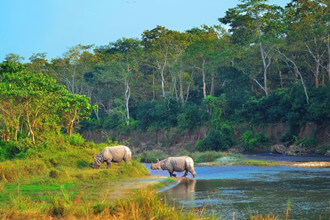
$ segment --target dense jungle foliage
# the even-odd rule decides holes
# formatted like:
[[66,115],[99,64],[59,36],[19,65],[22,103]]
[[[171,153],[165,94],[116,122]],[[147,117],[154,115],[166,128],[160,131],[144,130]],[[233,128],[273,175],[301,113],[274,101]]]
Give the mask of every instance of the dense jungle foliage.
[[[241,0],[241,3],[227,11],[225,16],[219,19],[220,24],[209,27],[204,25],[182,32],[171,30],[161,26],[143,32],[140,39],[123,38],[105,45],[75,45],[60,57],[47,60],[46,53],[37,53],[32,55],[27,62],[22,63],[23,58],[16,54],[8,54],[0,66],[0,106],[1,160],[8,159],[25,152],[31,147],[45,142],[49,136],[55,136],[64,133],[71,137],[77,131],[102,129],[113,130],[123,133],[133,130],[156,130],[176,127],[183,131],[192,130],[199,126],[209,126],[210,130],[206,138],[197,143],[197,150],[225,150],[236,144],[233,125],[243,123],[248,123],[253,125],[283,122],[290,126],[290,130],[282,141],[294,141],[299,127],[308,122],[328,125],[330,117],[330,67],[329,2],[322,0],[293,0],[283,8],[263,0]],[[247,150],[267,142],[267,137],[247,130],[241,138]]]

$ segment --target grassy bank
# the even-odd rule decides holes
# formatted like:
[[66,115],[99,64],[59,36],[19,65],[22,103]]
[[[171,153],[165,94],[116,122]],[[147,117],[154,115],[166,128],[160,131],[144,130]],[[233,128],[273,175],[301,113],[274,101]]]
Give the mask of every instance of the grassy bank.
[[[18,157],[0,162],[0,219],[40,219],[49,218],[82,219],[80,218],[97,219],[105,218],[114,219],[196,219],[201,217],[193,213],[183,213],[182,210],[171,207],[159,198],[154,189],[173,183],[173,179],[164,178],[160,180],[154,177],[148,177],[149,173],[145,166],[140,163],[139,159],[134,159],[128,163],[122,162],[118,164],[112,163],[111,169],[106,169],[106,164],[102,165],[100,169],[91,169],[90,165],[93,163],[93,157],[107,145],[103,144],[98,145],[91,143],[71,144],[63,140],[58,140],[56,144],[51,144],[44,148],[40,147],[34,147],[25,152],[24,157]],[[144,188],[142,190],[132,191],[132,189]],[[149,185],[147,189],[142,187]]]
[[[0,219],[31,219],[36,218],[41,219],[45,218],[86,219],[99,219],[103,218],[114,219],[215,219],[215,216],[206,217],[202,209],[191,210],[187,213],[182,211],[181,207],[170,206],[155,193],[155,188],[164,187],[175,180],[164,178],[164,181],[154,180],[154,177],[148,177],[149,173],[141,163],[139,156],[128,163],[112,164],[111,169],[106,169],[106,164],[101,165],[101,169],[91,170],[90,166],[93,162],[93,157],[107,145],[103,144],[98,145],[91,143],[71,144],[64,141],[60,141],[45,148],[27,150],[25,157],[0,162]],[[204,161],[215,161],[230,157],[244,159],[237,155],[211,151],[209,152],[198,152],[190,154],[198,164]],[[136,186],[142,182],[152,182],[148,188]],[[129,184],[135,186],[130,188]],[[125,193],[126,197],[120,195]]]

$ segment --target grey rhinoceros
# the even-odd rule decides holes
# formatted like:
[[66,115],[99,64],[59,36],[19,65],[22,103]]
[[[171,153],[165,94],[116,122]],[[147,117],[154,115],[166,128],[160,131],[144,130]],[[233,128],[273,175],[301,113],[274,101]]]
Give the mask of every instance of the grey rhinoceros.
[[119,145],[119,146],[110,147],[106,147],[101,151],[102,152],[95,157],[94,158],[94,163],[92,166],[95,170],[95,168],[99,168],[103,162],[106,162],[107,164],[107,168],[110,168],[111,166],[111,162],[120,163],[123,159],[125,162],[129,162],[131,159],[131,155],[132,155],[131,151],[128,147],[123,145]]
[[157,163],[152,163],[151,165],[151,169],[158,169],[167,170],[172,178],[172,176],[176,177],[176,175],[172,173],[175,172],[180,172],[185,171],[183,177],[185,177],[188,175],[188,171],[192,174],[194,178],[196,177],[196,173],[194,169],[194,162],[192,158],[188,156],[182,156],[178,157],[169,157],[165,159],[160,161],[158,159]]

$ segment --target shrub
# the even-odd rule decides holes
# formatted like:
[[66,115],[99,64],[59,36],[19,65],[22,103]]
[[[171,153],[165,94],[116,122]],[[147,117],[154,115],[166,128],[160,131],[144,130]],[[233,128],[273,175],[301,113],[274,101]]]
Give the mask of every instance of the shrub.
[[0,161],[4,161],[6,160],[15,158],[17,154],[19,154],[21,151],[17,145],[17,142],[9,141],[11,142],[5,143],[0,143]]
[[87,167],[89,167],[90,164],[88,164],[90,163],[84,160],[78,160],[77,163],[77,167],[80,169]]
[[179,108],[180,104],[177,100],[173,99],[162,99],[157,101],[154,100],[150,102],[144,102],[140,103],[135,111],[135,115],[137,120],[137,127],[142,130],[147,130],[148,128],[152,128],[156,130],[163,128],[169,128],[177,125],[177,116],[179,112]]
[[297,141],[293,144],[298,145],[302,144],[301,145],[302,147],[311,148],[316,146],[317,144],[317,140],[314,138],[304,138],[302,139],[301,139]]
[[140,161],[143,162],[149,162],[147,163],[153,162],[157,162],[157,159],[164,159],[168,157],[169,156],[162,151],[157,149],[155,149],[151,151],[146,151],[142,153],[138,156],[140,156]]
[[70,136],[67,136],[67,138],[68,142],[72,145],[79,146],[79,145],[83,145],[85,141],[83,137],[78,133],[74,134]]
[[183,130],[192,130],[202,123],[202,120],[204,115],[204,111],[201,110],[197,104],[191,103],[187,102],[189,103],[186,103],[182,110],[182,113],[177,116],[178,127]]
[[208,162],[213,162],[217,159],[224,156],[224,153],[220,152],[212,151],[206,151],[204,152],[195,152],[191,154],[191,156],[193,159],[195,163]]
[[196,149],[199,151],[216,150],[214,151],[226,150],[235,144],[234,133],[232,128],[229,124],[225,123],[222,122],[220,126],[219,125],[217,130],[217,128],[211,128],[206,138],[196,143]]
[[52,178],[57,179],[55,178],[59,178],[60,174],[61,173],[57,170],[51,170],[49,173],[49,177]]
[[252,131],[251,130],[247,130],[241,137],[241,138],[244,144],[244,146],[247,151],[251,151],[255,149],[256,148],[268,143],[268,138],[261,132],[260,132],[256,134]]

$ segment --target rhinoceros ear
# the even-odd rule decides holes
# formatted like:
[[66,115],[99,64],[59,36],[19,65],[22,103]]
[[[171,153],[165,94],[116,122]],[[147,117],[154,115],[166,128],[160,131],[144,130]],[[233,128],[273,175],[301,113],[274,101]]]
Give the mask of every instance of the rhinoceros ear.
[[160,162],[159,158],[158,160],[157,158],[157,163]]

